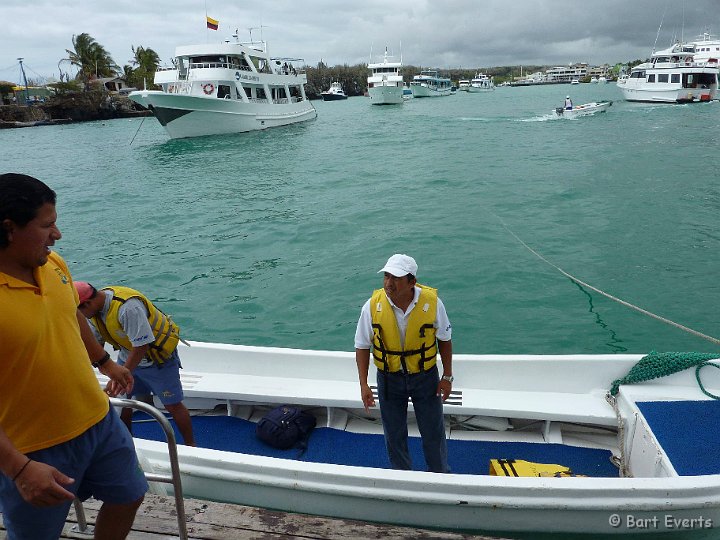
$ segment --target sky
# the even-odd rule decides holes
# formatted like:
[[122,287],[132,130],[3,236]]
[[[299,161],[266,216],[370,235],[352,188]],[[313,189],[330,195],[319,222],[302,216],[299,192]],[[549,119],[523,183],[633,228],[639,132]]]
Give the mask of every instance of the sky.
[[[77,72],[63,61],[72,45],[72,36],[86,32],[108,51],[119,66],[131,63],[133,45],[156,50],[163,65],[169,65],[176,46],[230,40],[236,29],[241,41],[264,38],[273,57],[303,58],[306,65],[315,66],[321,60],[329,66],[377,61],[385,47],[405,64],[442,69],[532,65],[562,66],[577,62],[601,65],[647,58],[654,48],[669,47],[675,39],[690,40],[705,31],[720,35],[720,0],[596,0],[416,0],[401,2],[382,0],[343,1],[339,0],[141,0],[47,1],[4,0],[0,6],[0,80],[21,82],[18,58],[22,57],[28,79],[59,77],[59,70]],[[220,21],[219,31],[206,30],[205,14]]]

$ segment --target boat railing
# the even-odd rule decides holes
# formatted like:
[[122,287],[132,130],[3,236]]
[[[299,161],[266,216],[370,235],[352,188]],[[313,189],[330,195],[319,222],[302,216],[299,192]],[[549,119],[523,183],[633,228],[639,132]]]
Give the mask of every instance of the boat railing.
[[291,101],[286,98],[281,98],[279,99],[273,99],[273,103],[276,104],[286,104],[291,103],[289,102]]
[[[172,484],[174,495],[180,540],[188,540],[188,535],[186,521],[182,487],[177,450],[177,444],[174,431],[168,419],[156,408],[143,402],[128,399],[110,398],[110,405],[114,407],[130,408],[142,411],[150,415],[159,423],[165,434],[168,449],[171,471],[171,475],[144,472],[148,481]],[[92,534],[92,529],[87,523],[83,505],[79,499],[74,499],[74,507],[77,519],[77,525],[73,526],[73,530],[83,534]]]
[[248,98],[249,103],[264,104],[268,103],[268,100],[265,98]]
[[191,94],[192,87],[192,83],[188,82],[176,82],[167,86],[167,93],[176,94],[187,94],[187,95]]
[[238,70],[246,70],[250,71],[250,68],[246,66],[242,66],[239,64],[232,63],[214,62],[209,62],[205,63],[190,63],[190,69],[203,69],[216,68]]

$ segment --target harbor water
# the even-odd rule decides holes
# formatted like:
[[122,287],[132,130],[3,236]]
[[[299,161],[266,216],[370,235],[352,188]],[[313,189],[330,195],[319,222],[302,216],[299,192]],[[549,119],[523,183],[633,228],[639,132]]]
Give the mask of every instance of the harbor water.
[[[442,99],[414,99],[400,106],[377,107],[361,96],[338,102],[314,102],[319,117],[304,124],[239,135],[170,140],[153,117],[0,131],[0,172],[23,172],[42,179],[58,192],[59,225],[64,237],[55,247],[66,258],[74,278],[100,286],[122,284],[142,290],[178,322],[186,339],[251,345],[352,351],[355,326],[362,304],[383,281],[377,272],[392,253],[410,253],[419,263],[418,281],[438,288],[452,321],[454,350],[460,353],[645,353],[651,351],[718,351],[717,345],[622,305],[568,278],[561,271],[627,302],[710,336],[719,337],[720,189],[717,178],[720,137],[720,104],[654,105],[625,102],[614,84],[501,88],[486,94],[459,93]],[[609,99],[615,102],[606,113],[572,120],[554,118],[552,113],[569,92],[575,104]]]

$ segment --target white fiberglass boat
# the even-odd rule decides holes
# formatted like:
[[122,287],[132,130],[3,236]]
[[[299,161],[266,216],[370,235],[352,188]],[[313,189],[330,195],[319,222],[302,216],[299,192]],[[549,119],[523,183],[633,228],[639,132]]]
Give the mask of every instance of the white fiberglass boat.
[[470,84],[468,91],[472,93],[486,92],[495,90],[495,87],[493,79],[487,75],[479,72],[471,79]]
[[604,112],[612,105],[613,101],[602,101],[600,102],[592,102],[580,105],[574,106],[570,109],[566,109],[565,107],[557,107],[553,112],[557,117],[566,118],[575,118],[594,114],[600,112]]
[[450,79],[439,76],[437,70],[424,70],[418,75],[414,76],[410,86],[414,98],[429,97],[439,97],[451,95],[452,91],[452,84]]
[[672,47],[652,54],[651,60],[633,67],[628,77],[619,78],[617,84],[627,101],[674,103],[707,102],[715,99],[718,88],[718,58],[709,56],[699,61],[696,57],[695,46],[691,44],[683,45],[678,43]]
[[142,90],[131,92],[129,98],[152,111],[171,138],[178,138],[244,132],[291,124],[316,118],[316,111],[305,95],[306,74],[300,67],[301,59],[270,58],[265,42],[240,43],[240,41],[177,47],[173,67],[160,69],[155,73],[155,84],[161,86],[163,90]]
[[392,61],[392,56],[389,56],[386,47],[384,56],[381,62],[375,63],[369,63],[368,67],[371,72],[367,79],[368,93],[372,104],[376,105],[395,104],[403,104],[403,78],[401,73],[402,61],[398,62]]
[[328,90],[321,92],[321,96],[324,101],[330,101],[343,100],[348,98],[344,91],[340,82],[332,82]]
[[461,91],[469,91],[470,84],[470,80],[468,79],[463,79],[458,81],[458,90]]
[[[192,411],[198,447],[178,447],[183,488],[185,496],[312,514],[447,530],[517,534],[550,533],[603,534],[680,533],[720,527],[720,436],[716,427],[720,402],[708,396],[720,394],[720,369],[712,356],[684,353],[653,354],[641,360],[641,355],[453,355],[454,391],[445,404],[451,474],[426,473],[411,407],[410,446],[416,471],[389,470],[377,408],[366,414],[361,403],[354,353],[256,347],[192,342],[180,346],[185,403]],[[274,406],[295,403],[316,416],[318,423],[304,451],[271,449],[254,437],[255,422]],[[133,426],[136,447],[145,472],[169,474],[168,449],[154,423],[137,422]],[[565,466],[570,470],[560,474],[508,477],[491,464],[520,465],[521,461]],[[373,367],[369,384],[376,387]]]

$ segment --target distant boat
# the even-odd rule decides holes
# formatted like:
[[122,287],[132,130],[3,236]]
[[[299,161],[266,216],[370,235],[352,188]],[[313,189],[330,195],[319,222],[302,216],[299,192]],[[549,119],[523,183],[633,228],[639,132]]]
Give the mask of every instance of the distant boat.
[[343,100],[348,98],[343,89],[340,82],[332,82],[330,88],[324,92],[320,93],[324,101],[328,101]]
[[406,82],[403,86],[403,91],[402,95],[404,100],[411,99],[413,98],[413,94],[411,88]]
[[265,41],[245,43],[237,41],[177,47],[172,68],[160,68],[155,74],[155,84],[161,86],[163,90],[140,90],[131,92],[128,97],[145,108],[150,109],[171,138],[179,138],[245,132],[292,124],[316,118],[317,112],[305,95],[306,73],[292,65],[303,60],[284,61],[270,57]]
[[451,95],[452,91],[452,84],[450,79],[439,76],[437,70],[426,70],[415,76],[410,84],[413,96],[416,98],[429,97],[439,97]]
[[486,92],[495,90],[495,86],[492,78],[483,73],[478,72],[475,76],[471,79],[470,84],[468,91],[472,93]]
[[470,80],[464,79],[463,80],[459,80],[458,85],[458,90],[463,91],[469,91],[470,84]]
[[558,107],[553,111],[557,117],[564,118],[573,118],[590,115],[600,112],[604,112],[612,105],[612,101],[603,101],[599,102],[593,102],[571,107],[573,109],[567,109],[564,107]]
[[673,47],[652,53],[650,61],[633,67],[628,77],[619,77],[617,84],[627,101],[672,103],[706,102],[715,99],[718,88],[718,58],[703,58],[700,62],[696,59],[695,45],[676,43]]
[[572,79],[570,83],[570,84],[575,85],[580,84],[579,80],[577,79]]
[[381,62],[368,64],[371,73],[367,79],[368,89],[368,94],[372,104],[376,105],[393,104],[399,104],[403,103],[403,78],[401,74],[402,62],[393,62],[386,47],[384,56]]
[[606,77],[602,76],[600,76],[597,81],[598,83],[603,84],[607,83],[608,81]]

